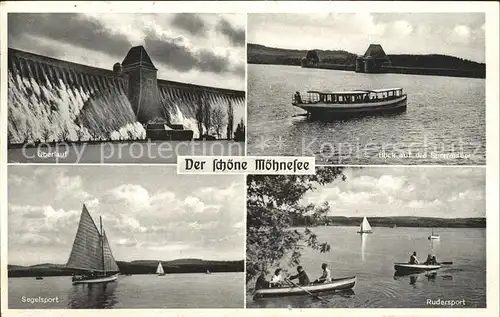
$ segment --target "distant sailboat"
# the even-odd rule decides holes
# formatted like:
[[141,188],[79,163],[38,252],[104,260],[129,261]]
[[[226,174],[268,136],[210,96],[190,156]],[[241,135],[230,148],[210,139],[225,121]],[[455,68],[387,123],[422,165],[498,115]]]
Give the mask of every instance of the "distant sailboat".
[[165,274],[163,267],[161,263],[161,260],[158,264],[157,270],[156,272],[158,276],[164,276]]
[[71,252],[66,267],[87,272],[82,276],[73,276],[72,280],[73,284],[82,284],[105,283],[111,282],[116,280],[119,272],[119,268],[114,258],[105,233],[102,226],[102,219],[100,219],[100,232],[84,204],[82,211],[78,228]]
[[357,232],[360,233],[362,234],[365,233],[372,233],[372,229],[366,217],[364,217],[360,227],[360,231]]
[[208,269],[207,268],[206,274],[211,274],[210,270]]
[[434,230],[432,228],[432,232],[431,235],[427,238],[430,240],[435,240],[440,239],[440,236],[436,234],[434,234]]

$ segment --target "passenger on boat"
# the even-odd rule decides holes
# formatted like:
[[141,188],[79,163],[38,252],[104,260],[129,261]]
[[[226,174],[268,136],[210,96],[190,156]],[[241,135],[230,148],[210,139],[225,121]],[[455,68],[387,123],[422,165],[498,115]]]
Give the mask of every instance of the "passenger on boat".
[[296,91],[295,94],[294,98],[296,103],[302,103],[302,101],[301,97],[300,92]]
[[282,270],[278,268],[278,269],[275,270],[275,273],[270,282],[270,287],[278,287],[282,285],[283,283],[283,279],[281,273]]
[[266,276],[267,272],[266,270],[262,270],[260,275],[258,277],[256,282],[255,287],[256,290],[260,289],[264,289],[269,288],[269,281],[266,280]]
[[322,275],[316,280],[313,283],[313,284],[328,283],[332,281],[331,274],[330,270],[328,268],[326,263],[323,263],[321,267],[323,271]]
[[410,258],[409,264],[419,264],[419,262],[417,258],[417,254],[416,251],[414,251]]
[[297,279],[298,277],[299,283],[300,285],[305,286],[310,284],[310,281],[308,276],[302,266],[298,266],[297,269],[298,274],[294,275],[289,278],[289,280]]

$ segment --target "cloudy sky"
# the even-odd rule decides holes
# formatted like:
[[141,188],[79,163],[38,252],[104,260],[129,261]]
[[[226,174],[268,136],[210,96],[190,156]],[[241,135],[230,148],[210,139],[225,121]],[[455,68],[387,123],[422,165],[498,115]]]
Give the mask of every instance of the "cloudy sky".
[[141,260],[170,260],[180,258],[200,258],[210,260],[240,260],[244,258],[244,176],[176,175],[176,167],[103,166],[10,166],[8,171],[9,205],[8,222],[9,263],[27,265],[46,262],[65,264],[69,256],[78,225],[83,203],[85,203],[96,224],[102,215],[104,228],[116,259],[124,261]]
[[245,86],[245,15],[223,14],[80,14],[54,13],[50,14],[40,13],[9,13],[8,18],[8,46],[14,48],[69,61],[110,69],[116,61],[122,62],[130,47],[143,44],[158,70],[158,78],[211,86],[243,90]]
[[345,50],[359,55],[363,54],[371,43],[380,43],[387,54],[445,54],[481,62],[485,62],[485,17],[483,13],[369,13],[354,14],[346,13],[330,14],[249,14],[248,19],[248,42],[268,46],[293,49],[320,49]]
[[376,168],[346,169],[347,182],[336,181],[307,194],[303,202],[321,203],[328,200],[330,207],[330,214],[337,216],[414,216],[451,218],[474,217],[485,217],[485,168],[445,167],[412,167],[408,168],[400,167]]

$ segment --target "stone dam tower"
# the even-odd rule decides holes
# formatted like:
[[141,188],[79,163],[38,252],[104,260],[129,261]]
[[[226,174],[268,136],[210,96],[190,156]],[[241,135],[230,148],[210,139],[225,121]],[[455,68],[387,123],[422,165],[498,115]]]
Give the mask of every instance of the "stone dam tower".
[[131,48],[121,64],[121,71],[128,76],[128,90],[127,94],[133,110],[139,122],[147,122],[156,118],[166,117],[160,102],[158,91],[157,73],[158,69],[154,65],[152,61],[143,46],[137,46]]
[[383,72],[382,67],[391,66],[391,62],[380,44],[370,44],[367,50],[364,55],[357,57],[355,64],[355,71],[362,73],[374,73]]

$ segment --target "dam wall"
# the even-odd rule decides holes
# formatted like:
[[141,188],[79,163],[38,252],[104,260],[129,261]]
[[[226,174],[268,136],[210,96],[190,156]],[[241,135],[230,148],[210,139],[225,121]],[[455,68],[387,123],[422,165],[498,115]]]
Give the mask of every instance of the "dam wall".
[[211,109],[221,107],[225,115],[221,136],[225,138],[228,133],[227,125],[230,111],[234,115],[232,132],[236,131],[236,125],[245,118],[245,91],[240,91],[195,85],[178,82],[157,79],[157,70],[142,46],[131,48],[122,63],[117,63],[109,70],[69,62],[9,48],[8,53],[8,139],[10,144],[33,142],[108,140],[130,140],[145,139],[146,135],[145,125],[149,122],[159,119],[173,125],[182,124],[185,128],[193,130],[195,137],[199,136],[196,118],[196,109],[200,102],[209,104]]
[[128,85],[128,78],[115,72],[50,58],[9,48],[8,53],[8,137],[10,143],[17,143],[41,141],[47,142],[69,140],[114,140],[143,138],[145,134],[144,128],[137,120],[126,93]]

